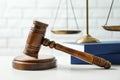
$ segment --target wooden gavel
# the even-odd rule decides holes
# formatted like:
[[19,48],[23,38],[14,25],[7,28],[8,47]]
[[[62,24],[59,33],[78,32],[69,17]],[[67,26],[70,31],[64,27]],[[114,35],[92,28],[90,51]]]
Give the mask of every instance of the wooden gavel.
[[89,53],[83,52],[69,48],[62,45],[54,42],[55,41],[49,41],[49,39],[44,38],[45,33],[46,31],[46,27],[48,26],[47,24],[36,21],[34,21],[33,25],[34,23],[34,25],[31,30],[31,32],[30,32],[28,37],[26,46],[24,51],[24,55],[25,54],[29,56],[37,58],[38,57],[38,53],[41,46],[41,45],[48,46],[51,48],[55,48],[57,50],[65,52],[75,57],[84,61],[88,63],[97,65],[101,67],[105,67],[103,68],[108,69],[111,67],[111,63],[110,62],[105,60],[105,59],[95,56]]

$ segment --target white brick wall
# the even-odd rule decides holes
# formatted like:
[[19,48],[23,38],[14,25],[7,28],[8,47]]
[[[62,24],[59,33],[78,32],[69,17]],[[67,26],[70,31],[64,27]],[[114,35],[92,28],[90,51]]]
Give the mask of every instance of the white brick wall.
[[[85,0],[72,0],[75,8],[75,12],[77,17],[78,23],[82,31],[80,34],[72,35],[56,35],[50,32],[51,28],[52,28],[53,22],[55,15],[56,10],[58,5],[59,0],[0,0],[0,55],[17,55],[22,54],[23,50],[24,50],[25,42],[27,38],[30,28],[32,25],[33,20],[38,20],[46,23],[49,24],[49,27],[47,28],[46,37],[52,40],[54,40],[58,42],[61,41],[75,41],[79,38],[83,36],[85,34],[86,20],[85,18],[86,14],[85,15],[86,9],[85,11],[86,5],[84,4],[86,4]],[[100,40],[120,40],[120,32],[112,32],[104,30],[101,26],[105,24],[105,22],[109,9],[110,5],[112,0],[89,0],[89,4],[90,8],[89,11],[90,15],[90,34],[94,37],[98,38]],[[110,17],[110,20],[108,24],[115,24],[120,25],[120,5],[120,0],[115,0],[114,7]],[[55,26],[58,26],[57,29],[61,29],[65,28],[66,25],[65,20],[66,17],[65,0],[62,0],[62,5],[59,12],[57,21],[56,22]],[[69,8],[69,27],[72,29],[76,26],[75,23],[71,9],[70,5]],[[54,51],[48,48],[42,47],[41,52],[42,53],[51,53],[56,54],[60,52],[58,51]]]

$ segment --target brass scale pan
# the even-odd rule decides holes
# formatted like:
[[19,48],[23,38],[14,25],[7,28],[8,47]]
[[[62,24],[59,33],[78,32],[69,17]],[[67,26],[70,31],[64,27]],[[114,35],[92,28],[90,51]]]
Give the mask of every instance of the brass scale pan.
[[104,25],[103,27],[105,30],[112,31],[120,31],[120,25]]
[[51,30],[51,32],[53,32],[55,34],[76,34],[82,32],[79,30]]

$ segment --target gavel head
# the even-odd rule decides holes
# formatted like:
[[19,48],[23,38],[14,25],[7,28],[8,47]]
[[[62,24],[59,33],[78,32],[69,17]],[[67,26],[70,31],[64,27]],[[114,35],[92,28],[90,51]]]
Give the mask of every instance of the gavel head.
[[45,36],[46,29],[48,25],[48,24],[43,23],[38,21],[34,21],[33,24],[33,25],[27,39],[24,51],[24,55],[25,54],[29,56],[37,58],[38,57],[38,53],[42,43],[43,38],[44,40],[44,34]]
[[14,58],[12,64],[13,68],[21,70],[43,70],[52,68],[56,67],[56,60],[54,56],[50,55],[43,54],[39,55],[38,54],[39,51],[42,43],[44,39],[44,34],[45,36],[46,29],[48,25],[44,23],[36,21],[35,22],[34,20],[33,25],[27,39],[25,47],[24,52],[25,55],[18,56]]

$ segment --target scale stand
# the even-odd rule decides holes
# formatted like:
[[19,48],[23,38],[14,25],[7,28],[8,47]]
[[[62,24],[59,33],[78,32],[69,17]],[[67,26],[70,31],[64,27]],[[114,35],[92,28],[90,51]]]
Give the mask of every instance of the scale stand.
[[101,42],[99,40],[92,37],[89,33],[89,18],[88,5],[88,0],[86,0],[86,35],[82,38],[77,40],[76,43],[79,43],[77,44],[82,43],[96,43]]

